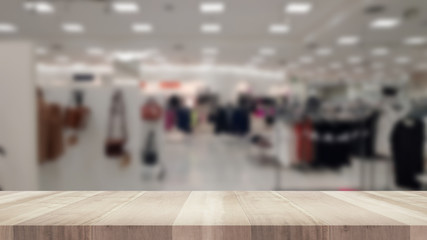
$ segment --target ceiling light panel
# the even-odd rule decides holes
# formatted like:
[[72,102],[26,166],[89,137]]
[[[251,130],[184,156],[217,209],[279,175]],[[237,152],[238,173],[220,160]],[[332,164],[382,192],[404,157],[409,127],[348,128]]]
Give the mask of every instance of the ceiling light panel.
[[289,26],[282,24],[271,24],[269,27],[269,32],[273,34],[285,34],[289,32],[290,30]]
[[131,14],[139,12],[139,6],[137,3],[128,1],[120,1],[112,3],[112,8],[115,12],[123,14]]
[[384,47],[378,47],[380,48],[376,48],[372,50],[372,55],[379,56],[384,56],[389,54],[389,49]]
[[328,48],[320,48],[316,50],[316,54],[320,56],[328,56],[332,54],[332,49]]
[[222,31],[222,26],[220,24],[212,23],[201,24],[201,32],[209,34],[216,33],[218,33]]
[[148,33],[153,31],[153,26],[151,24],[147,23],[136,23],[132,25],[132,30],[137,33]]
[[285,12],[291,14],[305,14],[311,11],[312,10],[312,6],[311,3],[303,2],[290,2],[285,8]]
[[17,32],[17,28],[14,24],[8,23],[0,23],[0,33],[12,33]]
[[374,20],[371,24],[371,28],[380,29],[390,29],[398,26],[399,24],[400,26],[400,20],[396,18],[381,18],[383,19],[378,19]]
[[225,11],[225,7],[224,3],[220,2],[206,2],[200,4],[200,12],[202,12],[204,14],[219,14],[224,12]]
[[24,9],[28,10],[29,11],[33,11],[40,14],[50,14],[54,12],[55,10],[54,6],[50,3],[45,1],[28,1],[24,3]]
[[338,39],[338,44],[341,45],[355,45],[359,43],[360,42],[360,38],[356,36],[343,36]]
[[406,39],[405,40],[405,44],[410,45],[422,45],[427,43],[427,38],[425,37],[419,36],[415,36],[413,37],[409,37]]
[[264,47],[260,49],[259,52],[262,55],[267,56],[271,56],[276,54],[276,50],[273,48],[268,47]]
[[64,23],[62,26],[63,31],[70,33],[81,33],[85,31],[84,26],[78,23]]
[[358,64],[362,62],[363,60],[363,58],[358,56],[352,56],[347,59],[348,63],[353,64]]

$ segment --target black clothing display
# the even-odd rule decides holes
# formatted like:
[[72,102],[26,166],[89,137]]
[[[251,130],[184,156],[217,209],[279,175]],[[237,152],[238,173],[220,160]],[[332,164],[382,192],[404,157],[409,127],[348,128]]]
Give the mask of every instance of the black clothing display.
[[229,106],[226,107],[220,107],[217,111],[215,115],[214,121],[215,127],[215,133],[217,134],[224,133],[240,135],[247,135],[250,131],[250,111],[240,106],[236,108]]
[[177,123],[177,128],[186,133],[190,133],[192,132],[191,123],[191,113],[190,109],[183,107],[184,108],[180,108],[177,112],[177,118],[176,125]]
[[423,172],[423,158],[424,152],[423,148],[424,144],[424,122],[418,119],[408,117],[401,120],[396,124],[392,132],[391,139],[392,152],[395,172],[396,184],[403,187],[407,187],[415,190],[420,188],[420,184],[416,180],[417,175]]

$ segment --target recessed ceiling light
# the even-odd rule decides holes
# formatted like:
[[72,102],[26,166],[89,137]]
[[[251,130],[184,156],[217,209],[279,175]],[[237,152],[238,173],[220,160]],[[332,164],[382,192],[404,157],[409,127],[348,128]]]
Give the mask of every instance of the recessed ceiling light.
[[80,24],[76,23],[64,23],[62,26],[63,31],[70,33],[80,33],[84,32],[84,26]]
[[376,56],[384,56],[389,54],[389,52],[388,48],[382,47],[378,47],[380,48],[376,48],[372,50],[372,54]]
[[218,50],[217,48],[211,47],[206,47],[208,48],[203,48],[202,51],[203,54],[206,55],[217,55],[219,51]]
[[276,54],[276,50],[273,48],[268,47],[264,47],[260,49],[259,52],[261,55],[270,56],[274,55]]
[[217,33],[221,32],[222,28],[220,24],[212,23],[208,23],[206,24],[202,24],[201,27],[201,31],[204,33]]
[[300,58],[300,62],[302,63],[309,64],[313,62],[314,61],[312,57],[310,56],[303,56]]
[[8,23],[0,23],[0,33],[12,33],[17,31],[17,27],[15,25]]
[[304,14],[310,12],[312,8],[312,6],[310,3],[304,2],[292,2],[294,3],[289,3],[286,7],[285,11],[288,13],[293,14]]
[[343,45],[354,45],[359,43],[360,42],[360,38],[356,36],[343,36],[338,39],[338,44]]
[[138,4],[134,2],[124,1],[118,1],[120,2],[116,2],[112,3],[112,7],[114,11],[118,13],[129,14],[135,13],[139,12],[139,6]]
[[384,29],[388,29],[393,28],[399,25],[400,24],[400,20],[396,18],[381,18],[383,19],[378,19],[373,21],[371,24],[371,28]]
[[136,23],[132,25],[132,30],[137,33],[148,33],[153,31],[153,26],[151,24],[147,23]]
[[410,45],[422,45],[427,43],[427,41],[426,37],[418,36],[413,36],[415,37],[410,37],[406,39],[405,40],[405,44]]
[[225,8],[225,6],[223,3],[219,2],[208,2],[204,3],[201,3],[200,6],[200,10],[202,13],[209,14],[216,14],[224,12]]
[[348,58],[347,61],[351,64],[358,64],[362,62],[363,60],[363,58],[359,56],[352,56]]
[[45,55],[49,52],[48,51],[46,48],[42,47],[37,47],[35,51],[37,55]]
[[395,60],[396,63],[401,64],[406,64],[410,62],[411,60],[410,58],[406,57],[397,57]]
[[316,50],[316,54],[320,56],[328,56],[332,54],[332,49],[328,48],[320,48]]
[[269,26],[269,32],[273,34],[283,34],[288,33],[290,29],[289,26],[282,24],[273,24]]
[[53,5],[51,3],[44,1],[28,1],[24,3],[24,8],[29,11],[33,11],[40,14],[49,14],[53,13],[55,9]]
[[90,48],[89,48],[86,50],[87,54],[94,56],[100,56],[104,54],[105,53],[104,49],[103,49],[99,47],[92,47]]

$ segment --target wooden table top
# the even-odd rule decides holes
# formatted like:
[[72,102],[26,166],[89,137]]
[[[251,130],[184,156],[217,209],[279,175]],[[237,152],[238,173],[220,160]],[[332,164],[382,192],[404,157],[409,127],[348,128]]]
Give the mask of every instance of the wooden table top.
[[209,239],[252,240],[348,240],[370,239],[381,240],[427,240],[427,192],[237,192],[0,192],[0,240],[18,239],[41,240],[49,239],[56,240],[126,240],[130,239],[192,240]]

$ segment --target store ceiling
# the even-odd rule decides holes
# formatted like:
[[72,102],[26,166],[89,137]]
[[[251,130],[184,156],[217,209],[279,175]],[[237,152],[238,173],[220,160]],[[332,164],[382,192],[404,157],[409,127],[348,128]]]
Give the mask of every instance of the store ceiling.
[[[13,24],[18,31],[12,33],[0,32],[0,39],[31,38],[41,47],[47,48],[48,52],[39,56],[44,61],[52,59],[59,55],[68,55],[73,59],[94,59],[86,53],[87,48],[97,47],[109,52],[118,50],[127,51],[133,50],[156,49],[163,59],[173,63],[197,63],[207,58],[212,59],[221,64],[235,64],[242,65],[250,63],[267,68],[280,69],[286,66],[293,68],[320,74],[326,71],[350,71],[354,72],[403,70],[411,71],[417,68],[427,67],[427,43],[411,46],[404,43],[408,37],[427,37],[427,2],[423,0],[266,0],[179,0],[125,0],[139,4],[139,12],[132,14],[120,14],[111,9],[112,0],[59,0],[51,1],[54,11],[49,14],[38,14],[24,8],[25,2],[33,2],[21,0],[0,0],[0,31],[2,23]],[[284,11],[289,2],[304,2],[313,4],[311,11],[306,14],[291,14]],[[219,2],[225,4],[224,12],[219,14],[202,14],[199,9],[200,4],[205,2]],[[389,29],[373,29],[370,25],[374,19],[391,18],[398,19],[400,23]],[[203,23],[221,24],[222,31],[215,34],[204,34],[200,30]],[[79,23],[85,28],[82,33],[67,33],[62,30],[63,23]],[[273,34],[268,31],[271,24],[285,24],[291,29],[287,34]],[[361,41],[355,45],[341,46],[337,42],[341,36],[357,36]],[[153,31],[146,33],[134,33],[131,27],[135,23],[149,23]],[[371,52],[378,48],[388,48],[388,55],[376,56]],[[203,54],[203,48],[215,48],[219,52],[208,57]],[[259,53],[262,48],[274,49],[274,53]],[[371,8],[368,14],[367,8]]]

